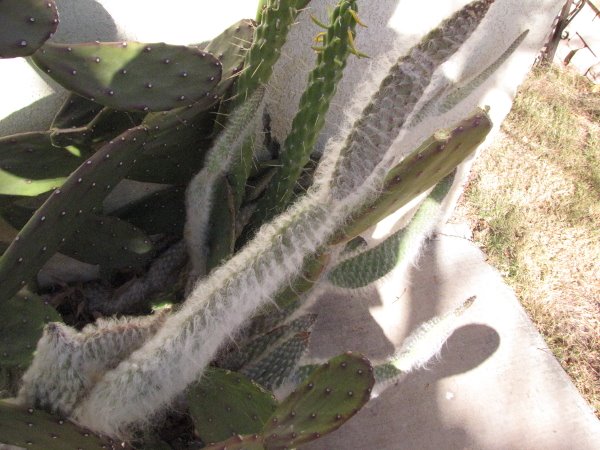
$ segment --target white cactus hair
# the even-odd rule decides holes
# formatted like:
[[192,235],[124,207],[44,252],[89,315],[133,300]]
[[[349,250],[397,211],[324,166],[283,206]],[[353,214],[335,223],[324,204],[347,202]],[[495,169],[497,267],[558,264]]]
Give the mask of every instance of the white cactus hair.
[[[391,124],[391,130],[382,130],[397,114],[396,108],[407,106],[395,105],[381,96],[372,103],[387,110],[366,110],[379,118],[361,128],[360,117],[357,130],[346,140],[332,140],[328,146],[315,183],[301,199],[280,216],[262,227],[251,241],[228,261],[197,282],[181,308],[165,318],[160,316],[147,324],[146,332],[130,335],[129,340],[115,343],[121,348],[97,363],[84,359],[98,356],[86,349],[86,342],[92,342],[96,335],[108,336],[121,322],[101,323],[79,333],[60,325],[51,325],[40,342],[36,358],[26,375],[19,399],[23,403],[45,403],[66,414],[83,426],[113,437],[127,437],[133,429],[143,427],[172,404],[173,400],[191,383],[197,380],[222,345],[236,333],[258,308],[271,302],[276,294],[300,272],[305,257],[314,254],[349,217],[351,213],[377,193],[391,161],[396,158],[394,142],[398,139],[404,121],[422,94],[422,89],[405,112],[401,124]],[[231,153],[236,150],[250,127],[245,123],[249,109],[259,110],[262,103],[261,87],[256,98],[233,113],[232,122],[210,153],[205,169],[192,182],[187,194],[188,218],[186,234],[195,271],[201,271],[206,234],[206,213],[211,206],[213,182],[227,170]],[[476,0],[469,5],[475,5],[458,19],[459,36],[452,40],[450,54],[457,50],[477,26],[493,0]],[[428,59],[417,63],[430,69],[421,84],[427,85],[434,70]],[[387,113],[385,121],[379,120],[380,113]],[[66,380],[73,383],[73,391],[68,389]],[[393,94],[394,86],[391,81],[388,87]],[[134,322],[124,319],[123,326]],[[367,145],[354,145],[359,140]],[[50,380],[44,380],[50,370]]]

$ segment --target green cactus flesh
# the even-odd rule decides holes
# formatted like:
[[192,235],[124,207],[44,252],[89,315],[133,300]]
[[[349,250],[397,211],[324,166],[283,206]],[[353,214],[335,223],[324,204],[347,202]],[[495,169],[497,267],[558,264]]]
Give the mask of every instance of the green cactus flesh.
[[187,392],[187,399],[190,411],[197,433],[205,443],[212,443],[222,441],[234,435],[259,433],[266,421],[276,409],[277,402],[271,393],[242,375],[222,369],[210,368],[204,373],[202,380],[192,386]]
[[44,303],[40,297],[25,290],[22,290],[7,301],[0,303],[0,370],[14,377],[21,375],[31,362],[38,341],[42,335],[45,324],[51,321],[61,321],[60,317],[54,308]]
[[58,187],[65,181],[67,176],[82,163],[89,152],[84,149],[76,147],[62,148],[57,148],[52,145],[50,132],[31,132],[0,138],[0,195],[35,196]]
[[[275,65],[281,54],[281,49],[287,38],[289,31],[294,23],[299,12],[297,8],[297,3],[306,3],[301,0],[284,1],[278,0],[268,0],[266,7],[262,10],[261,21],[256,29],[254,39],[244,61],[244,67],[237,81],[235,104],[243,103],[254,91],[259,85],[265,85],[268,81]],[[238,158],[234,161],[230,179],[234,192],[236,208],[240,207],[244,193],[247,179],[251,170],[254,144],[248,141],[244,146]]]
[[250,226],[256,228],[282,211],[289,203],[292,198],[296,183],[309,159],[318,135],[324,124],[330,102],[336,91],[337,84],[341,80],[352,45],[351,38],[355,33],[357,1],[341,0],[331,14],[330,25],[323,35],[322,47],[318,52],[316,66],[310,74],[307,87],[300,100],[298,111],[293,119],[290,132],[281,148],[281,162],[275,175],[267,190],[259,201]]
[[245,19],[237,22],[228,28],[222,33],[207,44],[203,49],[218,58],[222,65],[222,75],[221,80],[215,90],[219,95],[223,95],[231,86],[242,69],[246,55],[252,43],[255,27],[253,21]]
[[403,229],[393,234],[375,247],[344,260],[332,269],[328,274],[327,279],[336,286],[350,289],[364,287],[387,274],[407,257],[410,252],[420,247],[423,240],[437,220],[441,211],[441,203],[450,189],[454,178],[453,173],[438,184],[420,206],[408,225]]
[[0,5],[0,17],[2,17],[2,25],[0,29],[0,58],[7,58],[27,56],[31,55],[51,37],[57,28],[59,20],[56,5],[53,0],[1,0]]
[[310,336],[310,332],[301,331],[297,333],[280,343],[271,347],[258,359],[249,363],[242,368],[240,372],[268,389],[272,390],[281,386],[290,376],[296,367],[298,362],[307,350]]
[[449,130],[442,130],[437,132],[423,143],[399,164],[389,171],[386,177],[381,194],[372,202],[357,212],[345,227],[332,238],[331,244],[347,241],[357,236],[381,220],[407,203],[421,193],[432,187],[446,176],[481,144],[491,129],[492,124],[488,115],[484,110],[479,109]]
[[98,115],[104,106],[80,96],[74,93],[70,93],[55,116],[51,125],[51,129],[59,129],[78,128],[86,125]]
[[90,264],[98,264],[104,269],[130,269],[143,267],[151,258],[154,254],[154,248],[148,236],[140,230],[127,222],[111,216],[99,216],[90,214],[85,217],[61,246],[61,253]]
[[31,408],[26,409],[9,403],[5,401],[0,401],[0,442],[7,444],[35,450],[54,450],[77,449],[85,450],[116,449],[121,447],[110,442],[105,441],[85,430],[77,427],[73,424],[59,417]]
[[147,136],[147,130],[143,127],[136,127],[124,133],[118,138],[106,144],[74,171],[60,189],[56,189],[30,219],[0,259],[0,303],[11,297],[22,287],[33,279],[41,267],[60,247],[88,214],[99,212],[102,201],[135,162]]
[[320,437],[335,430],[357,413],[360,408],[369,400],[374,381],[373,370],[368,360],[361,355],[349,352],[331,359],[312,373],[308,379],[283,401],[269,419],[263,431],[266,448],[270,450],[292,448]]
[[162,111],[190,104],[215,95],[211,91],[221,79],[221,64],[214,56],[195,48],[157,43],[122,42],[116,43],[53,44],[47,43],[32,56],[34,62],[51,77],[66,88],[93,101],[117,109],[140,111]]
[[385,156],[392,143],[398,136],[430,82],[436,69],[458,51],[464,43],[480,24],[494,0],[475,0],[468,4],[425,36],[407,55],[402,57],[392,67],[349,134],[342,149],[334,171],[335,184],[332,188],[333,198],[341,199],[355,192],[375,169]]
[[242,436],[240,435],[234,436],[224,441],[204,447],[203,450],[265,450],[262,437],[257,434],[253,435]]
[[243,367],[259,360],[262,355],[269,354],[285,341],[295,334],[310,331],[316,319],[316,314],[306,314],[291,322],[278,326],[244,343],[236,344],[236,350],[230,352],[218,362],[220,366],[233,370],[238,370]]

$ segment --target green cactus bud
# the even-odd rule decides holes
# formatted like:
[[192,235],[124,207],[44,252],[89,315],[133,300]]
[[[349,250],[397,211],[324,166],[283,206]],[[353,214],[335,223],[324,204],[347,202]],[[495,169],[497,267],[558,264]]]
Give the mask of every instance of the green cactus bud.
[[328,273],[327,279],[337,287],[354,289],[366,286],[387,274],[395,267],[401,263],[405,263],[417,254],[425,237],[429,234],[436,223],[441,212],[441,204],[453,183],[455,174],[451,174],[439,183],[422,203],[408,225],[403,229],[393,234],[375,247],[343,260]]
[[266,421],[276,409],[277,402],[272,394],[256,383],[240,374],[221,369],[210,368],[204,374],[201,380],[190,387],[186,395],[190,411],[197,433],[205,443],[210,443],[222,441],[233,435],[259,433]]
[[19,289],[32,280],[42,266],[58,249],[66,240],[72,232],[88,214],[98,212],[105,197],[123,177],[136,160],[137,152],[143,145],[147,136],[147,130],[143,127],[136,127],[124,133],[117,139],[106,144],[71,174],[67,180],[60,188],[55,190],[31,218],[0,259],[0,303],[13,296]]
[[24,408],[5,401],[0,401],[0,442],[24,448],[38,450],[63,450],[67,448],[76,448],[84,450],[96,450],[101,448],[114,449],[121,447],[109,441],[104,440],[84,429],[78,427],[65,419],[31,408]]
[[346,353],[330,360],[312,373],[310,377],[282,402],[267,422],[263,432],[266,450],[292,448],[320,437],[337,429],[355,414],[369,400],[374,381],[372,366],[367,359],[358,354]]
[[59,21],[56,5],[53,0],[3,0],[0,4],[0,17],[2,17],[2,26],[0,30],[0,58],[8,58],[31,55],[53,35],[57,28]]
[[61,186],[71,172],[81,164],[90,153],[83,148],[76,147],[62,148],[57,148],[52,145],[50,132],[31,132],[0,138],[0,195],[35,196]]
[[46,73],[66,88],[93,101],[117,109],[140,111],[161,111],[191,104],[215,96],[211,91],[221,79],[221,64],[214,56],[195,48],[157,43],[122,42],[118,43],[53,44],[47,43],[32,56],[33,61]]

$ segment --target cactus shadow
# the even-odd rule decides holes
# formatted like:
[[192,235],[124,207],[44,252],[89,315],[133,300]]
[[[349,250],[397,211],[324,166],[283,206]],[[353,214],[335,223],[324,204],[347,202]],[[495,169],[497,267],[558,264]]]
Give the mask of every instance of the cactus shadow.
[[116,41],[121,38],[114,20],[104,7],[98,1],[92,0],[56,0],[60,16],[60,24],[56,33],[53,38],[53,42],[62,43],[104,41]]

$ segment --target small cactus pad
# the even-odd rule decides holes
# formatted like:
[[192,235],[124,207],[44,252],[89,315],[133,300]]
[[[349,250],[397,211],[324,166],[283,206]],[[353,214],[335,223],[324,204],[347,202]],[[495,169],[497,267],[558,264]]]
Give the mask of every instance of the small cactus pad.
[[117,43],[50,44],[44,46],[33,55],[34,62],[51,77],[66,88],[93,101],[116,109],[150,111],[161,111],[187,105],[214,95],[211,91],[221,79],[221,63],[209,53],[191,47],[170,45],[162,43],[121,42]]
[[222,65],[222,77],[217,89],[220,96],[233,84],[237,75],[242,69],[246,54],[252,43],[255,27],[253,21],[245,19],[237,22],[228,28],[206,45],[203,49],[218,58]]
[[328,272],[327,277],[329,281],[338,287],[353,289],[364,287],[386,275],[401,263],[408,263],[407,259],[414,256],[439,219],[442,208],[442,202],[452,186],[455,174],[451,174],[438,183],[427,198],[423,201],[407,226],[387,238],[376,246],[343,260]]
[[54,118],[50,128],[57,129],[77,128],[87,125],[104,107],[104,106],[80,96],[74,93],[70,93]]
[[0,58],[9,58],[32,55],[48,39],[53,35],[58,25],[58,14],[55,2],[51,0],[1,0],[0,5],[0,15],[2,22],[0,29]]
[[104,269],[110,269],[139,268],[146,264],[153,255],[153,246],[149,238],[141,230],[126,222],[115,217],[88,215],[81,223],[61,247],[61,252],[78,260],[91,264],[98,264]]
[[196,431],[204,442],[209,443],[222,441],[233,435],[259,433],[266,421],[274,411],[277,403],[272,394],[254,382],[237,373],[221,369],[209,368],[205,373],[201,381],[192,386],[187,393],[187,398],[192,418],[196,427]]
[[42,335],[45,324],[51,321],[61,321],[60,317],[54,308],[45,304],[37,295],[22,290],[7,301],[0,303],[0,367],[6,369],[25,370],[30,364],[38,341]]
[[31,408],[25,408],[0,400],[0,442],[24,448],[36,450],[60,450],[71,449],[92,450],[120,448],[90,433],[59,417]]
[[5,195],[34,196],[58,187],[65,181],[66,177],[84,161],[83,153],[78,147],[58,148],[52,146],[50,132],[32,132],[9,136],[0,139],[0,194]]
[[103,146],[70,175],[61,188],[54,190],[43,205],[34,214],[0,259],[0,303],[13,296],[19,289],[32,280],[43,265],[58,249],[66,240],[73,231],[89,213],[98,213],[103,200],[135,162],[140,148],[144,145],[147,134],[146,127],[137,127],[129,130]]
[[312,373],[310,377],[282,402],[268,421],[263,431],[265,446],[268,450],[291,448],[318,438],[337,429],[357,412],[369,400],[374,381],[373,370],[369,361],[361,355],[348,352],[330,360]]

